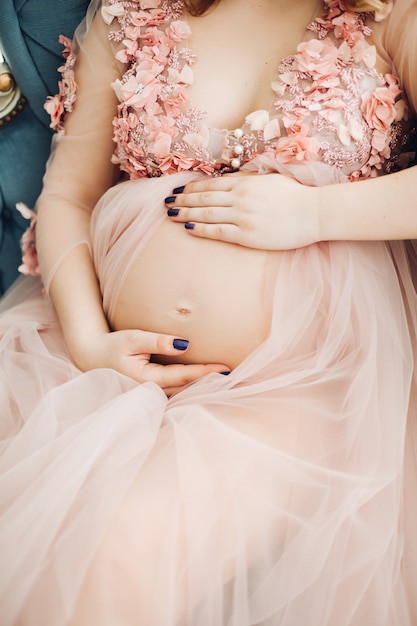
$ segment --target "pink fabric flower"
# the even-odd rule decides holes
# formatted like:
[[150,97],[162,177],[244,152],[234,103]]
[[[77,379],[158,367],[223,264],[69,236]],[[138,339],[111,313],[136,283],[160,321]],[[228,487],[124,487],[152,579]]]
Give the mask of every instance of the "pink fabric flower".
[[385,74],[384,78],[387,84],[393,99],[396,99],[402,92],[402,91],[399,85],[399,81],[397,77],[391,74]]
[[328,37],[322,40],[312,39],[298,45],[296,57],[299,71],[310,74],[314,80],[327,76],[330,76],[336,73],[336,65],[338,58],[338,49]]
[[75,75],[73,69],[64,69],[61,82],[60,80],[60,93],[64,100],[64,106],[67,111],[72,111],[72,106],[75,101],[76,97],[77,85],[75,81]]
[[[142,42],[142,46],[151,47],[158,46],[162,42],[163,34],[159,29],[155,27],[151,27],[142,32],[140,31],[138,35]],[[165,45],[169,44],[168,45],[169,50],[171,50],[173,46],[171,41],[165,37]]]
[[291,134],[278,140],[275,153],[276,158],[279,163],[296,163],[302,161],[316,161],[318,158],[318,154],[320,146],[317,140],[304,134]]
[[168,83],[174,84],[179,83],[188,84],[192,84],[194,80],[194,76],[193,71],[187,64],[180,71],[174,68],[169,68],[168,73]]
[[245,122],[250,126],[250,131],[262,131],[267,123],[268,123],[270,119],[269,112],[263,109],[260,109],[250,114],[245,118]]
[[126,34],[128,31],[133,32],[131,29],[133,25],[135,27],[139,29],[149,24],[150,14],[146,11],[140,11],[138,12],[132,11],[130,15],[131,24],[132,26],[126,26],[125,29]]
[[332,76],[327,76],[317,77],[311,85],[311,91],[317,91],[317,90],[321,91],[332,90],[336,88],[340,85],[340,78],[337,74]]
[[380,87],[371,92],[365,92],[361,98],[361,109],[368,125],[373,129],[386,132],[394,121],[397,113],[393,96],[391,89],[387,87]]
[[188,102],[188,93],[184,87],[176,87],[174,91],[172,91],[165,95],[161,93],[161,101],[163,105],[166,115],[173,117],[176,117],[180,114],[184,104]]
[[75,64],[76,58],[73,49],[73,42],[61,34],[58,41],[64,46],[63,55],[66,60],[65,64],[57,69],[62,75],[62,79],[58,82],[59,92],[56,96],[48,96],[44,105],[44,108],[51,117],[50,127],[57,132],[63,132],[63,124],[66,112],[71,112],[76,96],[77,86],[75,81],[73,68]]
[[344,90],[340,88],[339,84],[334,87],[328,87],[325,89],[321,89],[317,88],[307,95],[309,96],[302,102],[304,106],[308,111],[320,110],[324,107],[332,109],[344,108],[345,104],[343,100]]
[[63,99],[61,94],[58,94],[54,96],[48,96],[44,105],[44,108],[50,117],[51,119],[50,128],[57,130],[60,128],[61,122],[65,111],[64,106]]
[[335,27],[334,32],[335,36],[340,39],[344,39],[348,44],[353,45],[363,38],[363,33],[357,29],[357,14],[353,14],[348,12],[344,12],[339,16],[334,18],[332,22]]
[[168,156],[170,153],[172,142],[172,135],[169,133],[162,130],[160,132],[155,134],[152,150],[157,159],[162,159]]
[[271,141],[281,136],[281,130],[279,120],[276,118],[271,119],[265,126],[263,131],[264,141],[267,142]]
[[374,149],[379,153],[383,152],[386,146],[389,139],[389,135],[387,130],[379,129],[375,129],[372,135],[371,144]]
[[282,95],[282,87],[287,88],[287,86],[291,86],[295,87],[298,83],[298,77],[295,72],[291,71],[287,71],[285,72],[281,72],[279,76],[279,80],[272,83],[272,89],[280,95]]
[[74,45],[72,40],[63,35],[60,35],[58,39],[59,43],[60,43],[64,46],[64,50],[62,52],[63,58],[68,59],[73,53],[74,55]]
[[337,16],[346,11],[346,7],[345,3],[341,0],[325,0],[325,3],[329,8],[328,20],[332,20]]
[[376,48],[374,45],[370,46],[365,40],[359,40],[352,49],[352,54],[355,62],[358,63],[362,62],[370,69],[375,67],[376,61]]
[[335,130],[341,123],[341,117],[340,112],[336,109],[327,108],[319,111],[318,114],[321,120],[325,120],[327,126]]
[[107,25],[110,25],[116,17],[121,17],[124,13],[124,8],[121,3],[117,3],[113,5],[103,6],[101,9],[102,18]]
[[186,39],[190,37],[191,33],[191,29],[187,23],[181,20],[173,21],[165,31],[168,37],[172,39],[175,42],[179,42]]
[[290,132],[296,132],[295,129],[300,127],[305,119],[310,116],[310,110],[307,108],[297,107],[290,111],[284,113],[282,120],[285,128]]
[[249,125],[251,131],[262,131],[264,140],[267,142],[281,136],[281,130],[279,120],[275,118],[270,119],[270,115],[268,111],[264,110],[258,110],[248,115],[245,119],[245,123]]
[[207,125],[203,124],[198,132],[194,133],[188,133],[183,136],[183,140],[190,146],[197,149],[203,148],[207,148],[209,143],[210,135],[209,129]]
[[166,66],[168,62],[168,56],[170,52],[170,48],[164,43],[161,40],[158,44],[151,46],[145,46],[139,49],[136,56],[139,62],[153,60],[157,63],[161,65]]
[[17,203],[16,206],[17,210],[21,213],[24,218],[30,220],[30,226],[23,234],[20,242],[22,254],[22,263],[18,268],[19,272],[25,275],[40,276],[40,271],[37,254],[36,241],[36,228],[37,216],[35,212],[22,203]]
[[178,170],[179,171],[187,171],[192,169],[196,161],[195,158],[181,153],[176,150],[173,154],[173,162]]
[[176,128],[174,119],[167,116],[162,116],[146,115],[147,114],[140,116],[140,121],[143,125],[143,129],[153,146],[153,151],[156,157],[161,159],[166,157],[168,155],[171,148],[172,140],[178,133],[178,129]]
[[161,109],[157,103],[157,98],[161,88],[161,84],[157,77],[163,69],[163,66],[151,61],[144,61],[139,65],[135,74],[129,76],[127,80],[123,82],[118,79],[112,85],[119,100],[127,105],[146,110],[150,114],[155,114]]
[[154,26],[162,24],[166,21],[166,11],[156,9],[141,12],[146,18],[146,23],[150,26]]
[[136,39],[126,39],[122,42],[125,47],[117,52],[116,57],[121,63],[126,64],[135,58],[138,47],[138,43]]
[[114,119],[113,124],[114,129],[113,140],[120,145],[126,145],[129,140],[131,130],[137,126],[138,122],[137,116],[133,114],[129,114],[125,117],[119,117]]
[[207,175],[215,175],[218,170],[217,171],[216,166],[214,163],[210,163],[207,161],[198,160],[195,164],[193,168],[192,168],[194,171],[201,172]]

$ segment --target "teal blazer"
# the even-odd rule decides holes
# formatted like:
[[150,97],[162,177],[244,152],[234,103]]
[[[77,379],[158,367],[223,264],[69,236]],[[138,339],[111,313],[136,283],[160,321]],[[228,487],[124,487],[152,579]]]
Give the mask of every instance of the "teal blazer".
[[72,38],[75,27],[83,19],[89,0],[0,0],[0,48],[27,102],[23,110],[10,122],[0,127],[0,294],[9,287],[18,275],[17,268],[20,263],[20,237],[28,225],[15,208],[16,202],[23,202],[32,208],[40,192],[46,161],[49,155],[52,132],[49,127],[50,120],[43,107],[46,97],[57,93],[59,76],[57,69],[63,63],[62,46],[58,41],[59,34]]

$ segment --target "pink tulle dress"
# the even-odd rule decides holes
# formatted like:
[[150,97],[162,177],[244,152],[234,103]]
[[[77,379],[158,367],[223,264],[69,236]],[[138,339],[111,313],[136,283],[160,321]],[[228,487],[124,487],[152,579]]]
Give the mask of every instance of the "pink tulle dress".
[[[50,279],[63,256],[77,244],[91,247],[108,318],[112,321],[130,269],[168,222],[163,199],[186,181],[238,171],[281,173],[311,185],[357,180],[398,170],[408,165],[417,94],[410,86],[417,71],[416,5],[410,0],[388,3],[384,14],[352,13],[338,0],[326,0],[293,55],[278,63],[269,110],[253,111],[238,129],[212,129],[186,95],[197,59],[186,43],[190,35],[182,0],[110,0],[87,15],[87,36],[79,39],[79,62],[70,48],[59,96],[47,102],[58,133],[56,153],[69,170],[54,189],[54,177],[47,174],[44,195],[72,205],[59,218],[69,223],[62,240],[43,262],[43,284],[34,276],[23,276],[0,303],[0,546],[0,625],[13,626],[416,626],[417,530],[417,440],[415,360],[417,299],[413,282],[414,249],[410,242],[325,242],[286,252],[261,252],[267,276],[257,306],[271,308],[268,337],[227,376],[212,373],[168,399],[155,383],[140,384],[107,368],[82,373],[71,361],[47,291]],[[123,176],[116,185],[106,184],[90,216],[91,196],[79,197],[71,171],[88,171],[93,181],[97,164],[85,146],[94,138],[99,155],[110,148]],[[223,272],[233,289],[245,291],[244,269],[251,253],[237,250],[243,260]],[[73,209],[87,216],[84,227],[74,227],[68,217]],[[90,104],[76,100],[76,82],[85,84]],[[103,140],[103,123],[114,118],[113,126]],[[75,107],[74,112],[62,131],[63,116]],[[29,270],[31,245],[23,269]]]

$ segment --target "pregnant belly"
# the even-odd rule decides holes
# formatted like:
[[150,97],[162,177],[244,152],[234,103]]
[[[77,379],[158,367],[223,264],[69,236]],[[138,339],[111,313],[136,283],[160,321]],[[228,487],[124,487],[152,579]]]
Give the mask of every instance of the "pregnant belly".
[[[190,347],[186,352],[172,360],[188,363],[193,362],[223,362],[234,368],[265,339],[269,332],[272,306],[274,266],[277,255],[210,240],[199,239],[189,235],[181,224],[175,224],[166,218],[146,244],[131,266],[121,290],[110,322],[115,330],[135,328],[178,336],[190,340]],[[160,361],[166,363],[171,360],[167,358]]]

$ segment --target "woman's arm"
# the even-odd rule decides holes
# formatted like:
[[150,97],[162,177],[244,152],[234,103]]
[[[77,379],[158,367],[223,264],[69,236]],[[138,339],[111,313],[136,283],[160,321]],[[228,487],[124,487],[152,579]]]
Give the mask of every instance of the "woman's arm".
[[333,185],[314,189],[315,201],[319,218],[319,240],[382,240],[417,239],[417,165],[411,168],[374,179],[340,185]]
[[388,240],[417,238],[417,197],[413,191],[417,186],[417,165],[404,171],[373,179],[315,187],[306,186],[279,174],[227,176],[220,178],[189,183],[182,192],[168,199],[167,206],[172,220],[184,223],[190,235],[215,239],[255,248],[275,250],[291,249],[325,240]]
[[[188,184],[183,193],[177,195],[174,203],[171,198],[167,205],[171,219],[187,224],[189,235],[217,239],[263,249],[290,249],[323,240],[385,240],[417,238],[417,199],[414,193],[417,179],[417,166],[403,172],[364,181],[317,187],[306,187],[277,174],[261,176],[243,175],[230,175],[217,179]],[[396,0],[388,17],[376,26],[373,36],[383,66],[397,73],[415,115],[417,110],[417,4],[414,0]]]
[[164,366],[149,362],[152,354],[177,355],[188,346],[185,340],[178,347],[174,337],[134,330],[111,332],[103,311],[101,296],[91,254],[89,229],[91,212],[100,196],[115,182],[118,174],[111,162],[114,145],[112,139],[112,122],[117,102],[110,85],[119,75],[101,17],[97,16],[81,45],[76,64],[77,97],[73,111],[66,120],[64,136],[60,136],[49,164],[42,193],[37,204],[37,246],[41,272],[60,321],[65,339],[74,362],[82,370],[104,367],[113,368],[141,382],[151,380],[157,383],[169,393],[211,371],[221,372],[228,368],[224,365],[174,365]]

